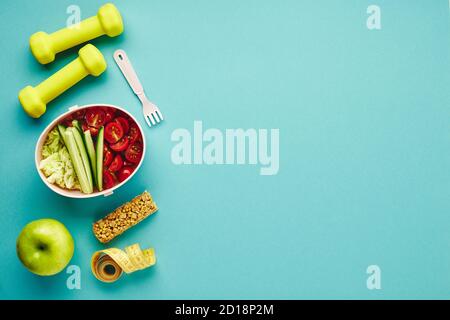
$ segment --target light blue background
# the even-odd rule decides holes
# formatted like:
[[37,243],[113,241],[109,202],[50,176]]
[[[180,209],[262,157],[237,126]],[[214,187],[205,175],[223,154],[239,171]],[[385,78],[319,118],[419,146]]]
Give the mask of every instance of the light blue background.
[[[0,78],[1,125],[0,232],[0,298],[49,299],[292,298],[450,298],[450,226],[449,177],[450,61],[449,4],[447,0],[387,0],[187,1],[115,1],[125,20],[125,33],[117,39],[103,38],[92,41],[105,55],[110,68],[99,79],[87,79],[52,103],[39,121],[29,118],[18,103],[17,94],[27,84],[35,85],[77,56],[76,48],[60,55],[54,63],[43,68],[33,58],[28,47],[28,37],[39,29],[51,32],[66,24],[68,4],[80,5],[83,18],[94,14],[103,1],[31,1],[3,0],[0,5],[0,32],[2,59]],[[145,164],[134,179],[108,199],[72,200],[56,195],[41,182],[34,165],[34,148],[40,132],[71,105],[101,102],[124,106],[143,122],[139,104],[111,58],[115,49],[126,49],[151,99],[159,105],[167,120],[162,125],[145,131],[149,147]],[[171,134],[177,127],[192,130],[194,120],[202,120],[205,128],[280,128],[280,173],[274,177],[260,176],[258,166],[174,166],[171,161]],[[104,247],[93,237],[90,224],[145,189],[151,191],[161,211],[111,243],[120,248],[135,243],[156,248],[159,263],[154,268],[126,276],[112,286],[98,282],[89,271],[91,253]],[[82,290],[67,290],[65,274],[43,279],[24,270],[15,255],[15,239],[26,222],[45,217],[56,218],[66,225],[76,240],[76,251],[72,263],[82,267]],[[373,263],[382,268],[382,291],[369,291],[366,287],[366,268]],[[382,11],[382,31],[370,31],[366,28],[367,6],[378,3]]]

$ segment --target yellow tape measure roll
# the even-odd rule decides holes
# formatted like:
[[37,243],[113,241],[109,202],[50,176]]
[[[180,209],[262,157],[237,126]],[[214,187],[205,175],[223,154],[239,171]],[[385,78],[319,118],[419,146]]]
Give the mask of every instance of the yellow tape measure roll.
[[94,275],[100,281],[109,283],[117,281],[124,272],[128,274],[133,272],[151,267],[156,263],[156,256],[153,248],[143,250],[142,251],[138,243],[125,248],[125,251],[115,248],[105,249],[94,253],[91,260],[91,268]]

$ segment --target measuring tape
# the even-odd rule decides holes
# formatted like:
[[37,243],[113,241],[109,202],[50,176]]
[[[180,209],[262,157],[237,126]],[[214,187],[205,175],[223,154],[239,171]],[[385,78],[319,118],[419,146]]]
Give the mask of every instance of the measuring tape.
[[128,274],[151,267],[156,263],[156,256],[153,248],[143,250],[142,251],[138,243],[125,248],[125,251],[115,248],[111,248],[95,252],[92,257],[91,262],[91,268],[94,275],[97,279],[103,282],[110,283],[117,281],[121,276],[123,272]]

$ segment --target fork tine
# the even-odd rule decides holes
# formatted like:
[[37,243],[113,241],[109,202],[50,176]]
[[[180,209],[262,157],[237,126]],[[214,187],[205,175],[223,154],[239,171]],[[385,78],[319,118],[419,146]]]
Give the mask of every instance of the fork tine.
[[158,124],[159,122],[160,124],[160,120],[158,114],[155,112],[153,112],[152,115]]
[[152,124],[152,125],[156,125],[156,123],[152,116],[152,114],[151,113],[147,115],[150,120]]
[[159,109],[155,111],[158,115],[161,121],[163,121],[164,120],[162,114]]
[[144,117],[149,127],[152,127],[152,125],[149,120],[148,117],[149,116],[144,115]]

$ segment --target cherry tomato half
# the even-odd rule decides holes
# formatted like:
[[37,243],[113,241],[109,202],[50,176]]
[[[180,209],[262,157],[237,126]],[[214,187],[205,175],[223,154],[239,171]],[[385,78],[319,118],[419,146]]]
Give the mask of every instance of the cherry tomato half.
[[123,117],[117,117],[114,121],[118,122],[120,124],[123,129],[124,134],[126,135],[128,133],[129,129],[129,124],[127,120]]
[[88,125],[92,127],[99,128],[104,125],[105,121],[105,113],[102,109],[98,108],[90,108],[86,113],[85,118]]
[[112,188],[116,183],[116,179],[114,175],[114,174],[107,170],[104,170],[103,175],[103,188],[106,190]]
[[118,173],[118,178],[119,182],[122,182],[129,178],[136,168],[128,166],[127,167],[123,167]]
[[142,157],[143,151],[143,147],[141,143],[137,142],[135,142],[135,143],[129,146],[125,152],[125,156],[126,160],[132,163],[139,163]]
[[111,172],[115,172],[121,169],[123,165],[123,160],[121,156],[120,155],[116,155],[114,158],[114,159],[109,167],[109,169]]
[[113,159],[113,154],[110,149],[106,146],[104,146],[103,161],[103,166],[104,168],[108,167],[111,163]]
[[105,116],[105,124],[111,122],[113,120],[114,116],[114,110],[112,108],[106,107],[104,108]]
[[83,121],[82,128],[83,132],[84,132],[88,130],[90,131],[91,135],[92,136],[94,137],[98,135],[99,129],[94,127],[90,127],[84,122]]
[[137,126],[135,123],[131,123],[129,128],[128,137],[130,141],[130,144],[132,144],[140,139],[141,135]]
[[117,142],[124,136],[124,132],[122,126],[117,122],[112,122],[108,123],[105,128],[104,134],[104,138],[111,144],[113,144]]
[[124,137],[116,143],[111,145],[110,146],[111,149],[116,152],[121,152],[126,150],[129,145],[129,141],[127,137]]
[[72,115],[72,119],[80,120],[84,120],[83,119],[85,115],[86,110],[84,109],[76,111]]

